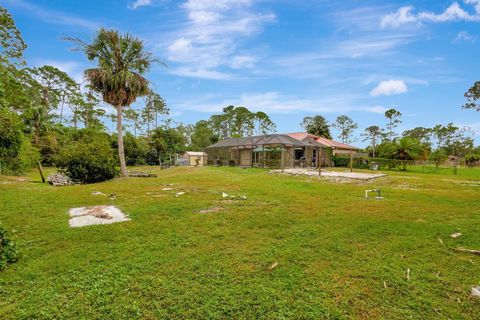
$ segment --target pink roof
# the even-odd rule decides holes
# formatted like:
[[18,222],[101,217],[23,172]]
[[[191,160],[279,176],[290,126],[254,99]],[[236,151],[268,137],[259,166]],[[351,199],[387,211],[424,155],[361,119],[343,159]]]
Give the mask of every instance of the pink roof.
[[307,138],[313,139],[318,142],[324,145],[337,149],[356,150],[360,150],[357,147],[342,143],[328,139],[323,137],[319,137],[308,133],[302,132],[298,132],[296,133],[288,133],[287,135],[298,140],[303,140]]

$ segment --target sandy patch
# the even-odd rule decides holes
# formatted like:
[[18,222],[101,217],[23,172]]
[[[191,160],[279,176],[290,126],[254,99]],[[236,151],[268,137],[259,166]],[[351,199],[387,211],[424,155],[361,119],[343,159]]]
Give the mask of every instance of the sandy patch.
[[123,212],[121,212],[116,206],[103,205],[101,206],[95,206],[75,208],[70,209],[69,214],[72,217],[69,222],[70,227],[81,227],[90,225],[105,224],[110,224],[118,222],[130,221]]
[[[376,173],[375,174],[371,173],[344,172],[330,171],[322,170],[321,177],[324,178],[333,178],[361,180],[370,180],[378,178],[387,176],[386,174]],[[285,169],[283,173],[285,174],[301,176],[319,176],[318,170],[309,169],[293,168],[291,169]],[[282,173],[282,170],[272,170],[271,173]]]

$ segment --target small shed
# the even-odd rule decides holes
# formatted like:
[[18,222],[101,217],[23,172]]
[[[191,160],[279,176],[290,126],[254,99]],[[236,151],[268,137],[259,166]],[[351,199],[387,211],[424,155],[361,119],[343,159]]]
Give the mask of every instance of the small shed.
[[190,151],[186,151],[183,156],[183,157],[186,161],[186,165],[195,166],[202,166],[207,164],[207,154],[204,152]]

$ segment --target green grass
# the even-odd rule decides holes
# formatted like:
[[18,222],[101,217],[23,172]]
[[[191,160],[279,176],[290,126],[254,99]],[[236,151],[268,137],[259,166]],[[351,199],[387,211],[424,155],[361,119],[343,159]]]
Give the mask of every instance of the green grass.
[[[437,174],[389,172],[389,177],[367,183],[336,184],[311,178],[271,175],[259,169],[209,168],[174,168],[156,172],[160,177],[119,179],[99,184],[56,188],[39,182],[35,172],[29,175],[35,182],[19,182],[12,178],[0,177],[0,221],[13,232],[21,251],[20,260],[0,273],[0,319],[176,319],[315,319],[324,318],[443,319],[479,319],[480,301],[470,297],[471,286],[480,284],[480,257],[453,251],[456,246],[480,249],[479,170],[474,169],[458,176]],[[115,204],[132,217],[130,222],[72,229],[68,227],[68,208],[99,204]],[[362,199],[364,189],[381,187],[385,200]],[[175,188],[188,192],[180,198],[162,189],[168,183],[176,183]],[[234,195],[247,195],[247,200],[226,202],[221,199],[222,191]],[[198,211],[214,206],[223,206],[225,211],[200,215]],[[94,191],[117,194],[116,200],[90,195]],[[463,232],[463,237],[454,240],[448,236],[455,231]],[[278,268],[268,270],[273,262],[278,262]],[[408,281],[405,275],[408,268],[411,276]],[[156,198],[146,192],[161,194]]]
[[[411,173],[415,173],[434,174],[448,176],[457,176],[459,177],[480,179],[480,171],[479,169],[460,167],[457,168],[457,171],[456,175],[453,167],[438,167],[438,168],[433,165],[426,165],[424,166],[418,165],[416,166],[407,166],[407,171],[405,172]],[[397,169],[393,169],[388,171],[401,172],[401,170]]]

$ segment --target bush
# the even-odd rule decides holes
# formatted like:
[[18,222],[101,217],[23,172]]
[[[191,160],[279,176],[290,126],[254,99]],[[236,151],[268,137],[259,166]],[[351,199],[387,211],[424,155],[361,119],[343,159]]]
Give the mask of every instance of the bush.
[[65,174],[73,180],[83,183],[94,183],[113,179],[117,173],[116,161],[112,150],[107,141],[95,141],[88,143],[80,142],[76,143],[65,149],[60,153],[57,159],[57,165],[61,170]]
[[480,163],[480,156],[475,154],[469,154],[465,156],[465,162],[468,167],[474,167],[479,161]]
[[437,149],[430,154],[429,159],[430,160],[435,162],[436,168],[438,168],[441,163],[448,159],[448,156],[444,149]]
[[18,254],[18,250],[16,245],[11,239],[9,234],[4,227],[0,225],[0,270],[3,270],[8,264],[13,263],[17,261]]
[[26,169],[33,166],[35,162],[39,159],[39,154],[37,149],[33,148],[28,140],[24,135],[23,130],[22,132],[23,126],[19,117],[5,108],[0,108],[0,166],[3,173],[10,173],[14,174],[21,173]]
[[[350,157],[340,156],[333,156],[332,159],[335,167],[350,167]],[[354,158],[353,161],[353,168],[358,169],[369,169],[369,164],[367,159],[365,158]]]
[[131,134],[127,132],[124,137],[124,144],[125,158],[127,166],[144,165],[147,163],[147,157],[150,151],[148,143],[145,138],[142,137],[136,138]]

